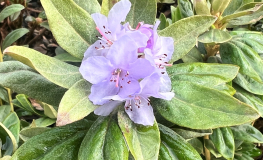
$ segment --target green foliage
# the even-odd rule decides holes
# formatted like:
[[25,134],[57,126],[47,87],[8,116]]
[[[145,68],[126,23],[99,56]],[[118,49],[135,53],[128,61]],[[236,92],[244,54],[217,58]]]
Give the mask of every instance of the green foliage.
[[20,4],[13,4],[3,9],[0,14],[0,22],[2,21],[9,16],[10,16],[16,13],[17,12],[18,12],[24,9],[24,8],[25,7]]

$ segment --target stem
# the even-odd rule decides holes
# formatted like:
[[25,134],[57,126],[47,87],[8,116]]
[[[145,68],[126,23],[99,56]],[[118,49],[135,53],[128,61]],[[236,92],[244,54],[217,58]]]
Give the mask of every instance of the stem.
[[4,105],[3,104],[3,102],[1,98],[0,99],[0,106]]
[[[211,158],[210,151],[205,147],[204,146],[206,160],[211,160]],[[205,135],[207,136],[204,136],[204,140],[207,139],[209,139],[209,135]]]
[[0,48],[0,62],[3,62],[3,55],[1,47]]
[[11,107],[11,111],[14,112],[14,107],[12,103],[12,94],[11,96],[12,92],[11,94],[11,89],[7,88],[5,88],[8,92],[9,99],[9,103]]

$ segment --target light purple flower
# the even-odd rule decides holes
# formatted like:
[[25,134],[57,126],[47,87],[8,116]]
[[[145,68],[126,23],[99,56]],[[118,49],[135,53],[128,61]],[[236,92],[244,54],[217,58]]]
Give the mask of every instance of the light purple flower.
[[153,73],[152,75],[145,78],[140,82],[140,90],[131,95],[125,97],[121,97],[118,95],[107,97],[113,100],[115,100],[105,104],[101,106],[94,111],[95,114],[105,116],[109,115],[114,109],[116,107],[122,104],[121,103],[121,102],[125,102],[125,106],[124,107],[127,114],[129,115],[130,119],[136,123],[146,125],[151,125],[151,127],[154,123],[154,115],[152,107],[150,103],[150,101],[149,97],[161,98],[163,99],[170,100],[174,97],[174,93],[170,92],[165,93],[161,93],[159,92],[160,80],[158,73]]
[[[155,70],[155,69],[148,60],[142,58],[138,58],[137,49],[138,51],[137,44],[129,36],[125,35],[120,38],[120,40],[116,41],[111,47],[106,57],[102,56],[94,56],[90,57],[83,61],[80,67],[80,71],[83,77],[88,81],[93,84],[91,88],[91,93],[89,98],[94,104],[98,105],[102,105],[110,101],[103,98],[110,96],[118,95],[121,97],[126,97],[140,90],[139,80],[144,78],[152,74]],[[146,46],[146,40],[145,43]]]
[[136,43],[138,48],[144,46],[144,42],[148,37],[140,32],[139,31],[135,31],[133,32],[125,30],[124,26],[120,23],[124,21],[127,15],[130,10],[131,4],[129,0],[121,0],[113,6],[109,12],[108,17],[104,15],[99,13],[95,13],[91,15],[97,26],[96,28],[100,34],[99,40],[89,47],[87,51],[84,54],[84,60],[91,56],[106,56],[111,45],[121,37],[125,35],[126,35],[133,39],[135,43]]

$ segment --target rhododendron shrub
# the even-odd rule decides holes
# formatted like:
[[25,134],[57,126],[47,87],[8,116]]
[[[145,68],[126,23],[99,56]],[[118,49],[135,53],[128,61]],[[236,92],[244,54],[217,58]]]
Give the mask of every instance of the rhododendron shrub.
[[[104,0],[100,3],[96,0],[41,0],[48,20],[49,27],[64,53],[60,58],[47,56],[25,46],[13,46],[6,48],[3,52],[5,56],[12,57],[12,61],[0,62],[0,98],[2,98],[2,90],[10,89],[18,95],[0,107],[0,138],[3,145],[0,155],[13,159],[69,159],[89,160],[94,159],[145,160],[170,159],[174,160],[231,159],[251,159],[261,154],[254,144],[263,143],[263,136],[253,125],[256,120],[263,115],[263,77],[262,66],[263,36],[261,32],[257,32],[239,27],[241,26],[253,29],[254,23],[260,20],[263,10],[262,2],[237,2],[231,1],[181,0],[171,6],[171,15],[157,14],[157,3],[169,3],[169,1],[143,0]],[[37,117],[31,124],[21,121],[21,128],[18,116],[25,112],[17,114],[10,103]]]

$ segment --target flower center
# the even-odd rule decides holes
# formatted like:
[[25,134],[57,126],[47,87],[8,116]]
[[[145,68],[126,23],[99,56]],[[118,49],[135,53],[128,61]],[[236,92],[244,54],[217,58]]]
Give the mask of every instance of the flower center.
[[[124,106],[126,110],[130,109],[131,112],[132,110],[132,106],[136,105],[135,106],[139,108],[140,108],[147,104],[149,107],[150,105],[150,99],[148,98],[142,97],[144,96],[137,96],[139,95],[136,96],[132,99],[126,100],[125,105],[126,106]],[[144,102],[144,103],[142,102],[143,100]],[[132,105],[133,103],[134,105]]]
[[[119,68],[117,69],[112,72],[112,76],[110,80],[111,82],[115,82],[116,83],[116,87],[119,87],[119,83],[122,84],[123,84],[126,80],[127,84],[129,84],[132,82],[130,81],[128,75],[129,77],[129,73],[130,72],[126,71],[123,70]],[[123,87],[121,84],[120,88],[124,88]],[[120,82],[120,78],[121,80],[124,82]],[[124,73],[126,72],[126,74]]]

